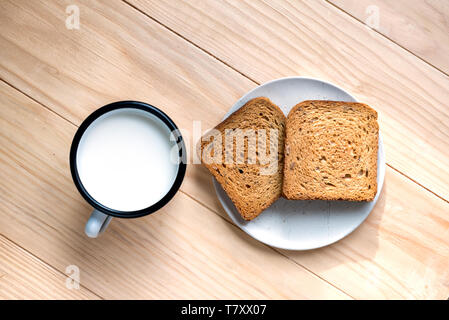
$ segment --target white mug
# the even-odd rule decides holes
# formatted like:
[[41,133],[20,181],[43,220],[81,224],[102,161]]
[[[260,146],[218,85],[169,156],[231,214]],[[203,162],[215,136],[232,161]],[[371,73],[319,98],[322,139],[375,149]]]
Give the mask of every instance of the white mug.
[[183,139],[176,125],[164,112],[149,104],[133,101],[122,101],[107,105],[97,110],[87,117],[80,126],[73,139],[70,152],[70,167],[73,180],[78,190],[83,197],[94,209],[85,227],[85,233],[90,237],[95,238],[105,230],[113,217],[134,218],[150,214],[160,209],[170,201],[179,189],[186,171],[186,151]]

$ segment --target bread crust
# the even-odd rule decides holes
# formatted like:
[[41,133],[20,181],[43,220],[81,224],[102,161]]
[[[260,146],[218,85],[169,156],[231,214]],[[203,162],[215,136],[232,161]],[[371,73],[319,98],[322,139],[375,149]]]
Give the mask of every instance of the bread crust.
[[[256,146],[245,145],[245,164],[226,164],[223,157],[221,163],[206,163],[205,158],[205,149],[214,144],[202,138],[201,145],[201,157],[202,163],[212,174],[226,192],[244,220],[252,220],[277,200],[282,195],[283,166],[285,123],[286,118],[281,109],[265,97],[259,97],[249,101],[243,106],[214,128],[222,133],[223,137],[226,129],[251,129],[255,130],[262,129],[278,129],[277,142],[278,140],[277,170],[271,175],[262,175],[258,174],[260,169],[265,166],[258,163],[254,164],[248,164],[249,149]],[[223,138],[222,145],[223,151],[226,152],[225,143]],[[271,147],[267,139],[267,144]]]
[[373,200],[377,192],[377,169],[378,133],[377,112],[366,104],[337,101],[308,100],[297,104],[289,113],[286,124],[283,196],[288,199],[295,200],[334,200],[367,201]]

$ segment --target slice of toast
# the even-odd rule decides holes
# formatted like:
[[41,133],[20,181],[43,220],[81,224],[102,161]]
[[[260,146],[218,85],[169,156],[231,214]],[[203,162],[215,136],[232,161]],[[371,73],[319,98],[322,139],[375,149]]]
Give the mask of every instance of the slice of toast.
[[241,215],[246,220],[250,220],[256,217],[280,197],[282,193],[284,147],[285,116],[281,110],[267,98],[260,97],[251,100],[202,137],[201,144],[201,159],[203,164],[210,171],[226,192]]
[[365,201],[373,200],[377,191],[377,159],[379,130],[377,120],[377,112],[365,104],[334,101],[322,101],[317,100],[301,102],[292,109],[287,117],[286,128],[283,195],[288,199],[306,200],[307,199]]

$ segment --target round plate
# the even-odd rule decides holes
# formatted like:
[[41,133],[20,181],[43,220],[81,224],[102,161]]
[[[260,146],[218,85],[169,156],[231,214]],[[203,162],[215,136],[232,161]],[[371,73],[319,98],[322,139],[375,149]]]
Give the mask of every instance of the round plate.
[[[265,210],[256,218],[250,221],[243,220],[230,199],[217,181],[213,179],[214,186],[218,197],[223,207],[235,224],[254,238],[273,247],[292,250],[307,250],[325,246],[333,243],[343,238],[357,228],[367,217],[376,203],[382,188],[385,174],[385,162],[382,139],[379,133],[379,141],[377,171],[377,180],[378,188],[375,200],[368,202],[333,201],[309,200],[287,200],[283,198],[278,200],[271,206]],[[342,89],[330,83],[315,79],[302,77],[291,77],[275,80],[261,85],[248,93],[238,100],[226,115],[225,118],[241,107],[248,101],[254,98],[263,96],[268,98],[282,109],[285,115],[289,114],[290,109],[298,103],[305,100],[330,100],[356,102],[355,98]]]

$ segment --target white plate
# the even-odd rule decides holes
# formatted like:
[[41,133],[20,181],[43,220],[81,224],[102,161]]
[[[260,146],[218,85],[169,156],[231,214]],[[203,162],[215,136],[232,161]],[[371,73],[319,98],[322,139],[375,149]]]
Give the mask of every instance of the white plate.
[[[292,250],[307,250],[325,246],[333,243],[343,238],[357,228],[368,216],[377,201],[383,185],[385,170],[385,162],[382,139],[379,133],[379,142],[377,172],[378,191],[374,200],[370,202],[288,200],[281,198],[263,212],[256,218],[248,222],[242,219],[232,202],[216,180],[213,180],[217,195],[223,207],[235,224],[254,238],[273,247]],[[318,100],[331,100],[356,102],[355,98],[337,86],[320,80],[301,77],[291,77],[275,80],[261,85],[248,93],[238,100],[226,115],[225,118],[245,104],[250,99],[263,96],[268,98],[281,108],[286,116],[294,105],[302,101],[311,99]]]

